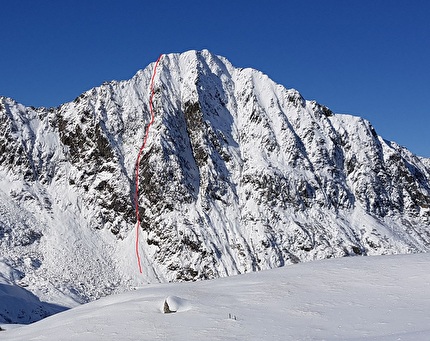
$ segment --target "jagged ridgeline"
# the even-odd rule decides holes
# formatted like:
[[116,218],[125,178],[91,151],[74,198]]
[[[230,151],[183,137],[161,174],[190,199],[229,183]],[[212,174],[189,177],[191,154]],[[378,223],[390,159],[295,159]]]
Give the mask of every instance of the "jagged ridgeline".
[[[155,120],[140,163],[139,200],[142,233],[141,244],[145,281],[176,281],[205,279],[277,267],[298,262],[333,257],[419,252],[430,251],[430,160],[416,156],[404,148],[379,136],[370,123],[359,117],[336,114],[314,101],[307,101],[296,91],[275,83],[258,70],[234,68],[229,61],[205,50],[164,55],[160,62],[154,84],[154,102]],[[0,244],[2,260],[19,272],[21,281],[32,290],[50,292],[58,289],[65,295],[83,301],[126,288],[136,282],[136,270],[133,247],[135,219],[134,208],[134,168],[137,154],[149,119],[149,86],[154,63],[127,81],[105,83],[56,108],[29,108],[7,98],[0,98]]]

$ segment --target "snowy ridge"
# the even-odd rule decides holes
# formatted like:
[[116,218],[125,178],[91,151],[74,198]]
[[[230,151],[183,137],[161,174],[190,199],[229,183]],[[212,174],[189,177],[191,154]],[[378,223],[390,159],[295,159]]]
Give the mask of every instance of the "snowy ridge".
[[20,283],[43,300],[67,306],[91,300],[149,282],[185,281],[221,277],[323,258],[363,255],[428,252],[430,244],[430,160],[418,157],[401,147],[380,137],[370,123],[358,117],[336,114],[314,101],[306,101],[298,92],[275,83],[258,70],[234,68],[226,59],[204,50],[162,56],[157,72],[154,99],[155,120],[140,165],[141,251],[144,275],[138,274],[134,253],[134,165],[149,117],[149,84],[154,64],[139,72],[130,80],[109,82],[85,92],[73,101],[56,108],[28,108],[5,97],[0,97],[0,246],[3,262],[21,274]]

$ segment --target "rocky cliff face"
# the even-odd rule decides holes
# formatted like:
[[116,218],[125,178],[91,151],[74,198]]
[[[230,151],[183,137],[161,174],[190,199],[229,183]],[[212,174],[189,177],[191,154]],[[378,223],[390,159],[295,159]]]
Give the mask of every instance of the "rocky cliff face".
[[306,101],[296,90],[286,89],[256,70],[235,68],[225,59],[206,51],[164,55],[156,72],[154,101],[155,119],[140,165],[139,205],[141,218],[140,245],[144,274],[138,274],[135,256],[134,171],[136,158],[149,118],[149,85],[154,65],[149,66],[127,81],[106,83],[84,93],[71,102],[56,108],[28,108],[8,98],[0,98],[0,245],[3,262],[20,273],[16,281],[38,294],[61,302],[67,296],[77,301],[84,301],[138,284],[143,281],[173,281],[206,279],[281,266],[302,261],[341,256],[423,252],[430,251],[430,160],[418,157],[401,147],[380,137],[370,123],[358,117],[336,114],[314,101]]

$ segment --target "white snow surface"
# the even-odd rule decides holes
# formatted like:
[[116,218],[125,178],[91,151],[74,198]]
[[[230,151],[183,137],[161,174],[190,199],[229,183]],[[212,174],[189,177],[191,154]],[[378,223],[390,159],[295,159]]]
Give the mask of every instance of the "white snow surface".
[[[430,340],[430,254],[425,254],[342,258],[304,263],[253,273],[206,281],[162,284],[149,284],[130,292],[111,296],[73,308],[30,325],[17,328],[9,325],[2,325],[1,340],[15,341],[22,340],[102,340],[106,341],[129,340],[197,340],[403,340]],[[163,308],[165,300],[176,313],[164,314]]]

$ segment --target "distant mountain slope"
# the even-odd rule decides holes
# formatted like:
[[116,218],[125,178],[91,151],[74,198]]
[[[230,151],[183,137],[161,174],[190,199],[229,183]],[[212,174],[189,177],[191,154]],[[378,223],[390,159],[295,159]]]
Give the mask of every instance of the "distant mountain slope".
[[65,310],[65,308],[54,304],[50,304],[45,302],[41,302],[35,295],[26,290],[26,289],[14,284],[14,281],[21,275],[0,261],[0,323],[12,324],[10,323],[26,324],[34,322],[51,315]]
[[[170,283],[147,285],[137,290],[119,295],[114,295],[74,308],[31,325],[0,332],[1,338],[10,341],[53,340],[102,340],[106,341],[129,340],[187,340],[191,341],[218,340],[369,340],[379,340],[426,341],[430,339],[430,301],[428,297],[428,284],[430,280],[430,254],[425,254],[347,258],[318,261],[244,275],[206,281],[187,283]],[[164,314],[165,301],[176,313]],[[0,324],[5,330],[12,327]]]
[[29,108],[3,96],[0,101],[0,248],[3,261],[22,274],[21,283],[44,299],[63,304],[70,298],[83,302],[145,282],[208,279],[317,259],[344,256],[423,252],[430,251],[430,160],[418,157],[393,142],[384,141],[367,120],[353,116],[336,114],[314,101],[307,101],[295,90],[284,88],[257,70],[235,68],[225,59],[204,50],[162,56],[155,80],[155,119],[140,166],[141,249],[144,275],[138,273],[134,251],[135,225],[134,202],[134,166],[149,118],[149,86],[154,64],[138,72],[131,80],[106,83],[57,108]]

